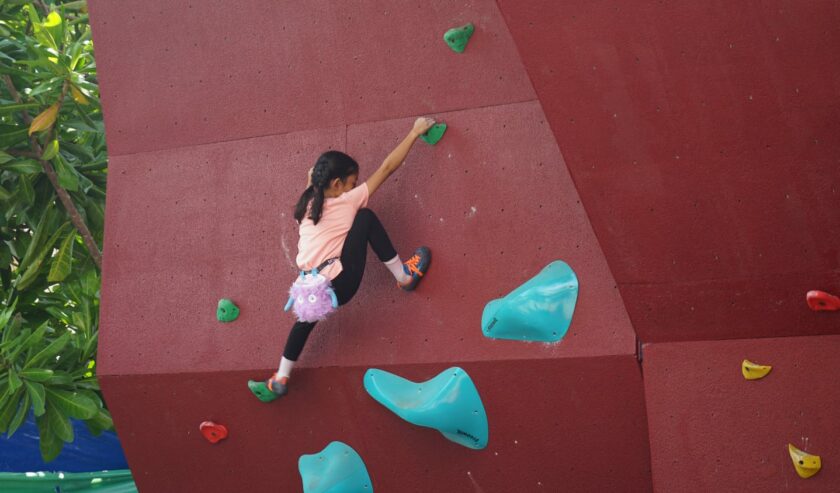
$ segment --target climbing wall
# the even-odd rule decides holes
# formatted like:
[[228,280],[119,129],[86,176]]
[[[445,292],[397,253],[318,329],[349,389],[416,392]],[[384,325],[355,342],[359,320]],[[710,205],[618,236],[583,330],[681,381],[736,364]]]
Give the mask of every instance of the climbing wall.
[[[645,491],[685,484],[664,459],[711,461],[667,449],[682,429],[665,419],[669,408],[686,410],[661,377],[643,381],[643,372],[669,376],[672,366],[657,354],[688,353],[674,341],[837,333],[836,319],[807,311],[803,297],[807,289],[840,289],[837,240],[824,232],[840,226],[836,205],[836,94],[830,81],[836,78],[836,13],[825,4],[815,2],[792,13],[786,5],[549,1],[403,2],[222,2],[89,0],[110,155],[98,374],[140,491],[301,491],[297,460],[337,439],[353,447],[364,460],[376,491]],[[450,127],[438,145],[416,144],[405,165],[370,201],[404,257],[422,243],[433,249],[433,267],[416,292],[404,294],[372,256],[360,294],[312,333],[287,397],[263,404],[247,391],[246,380],[265,378],[275,369],[293,318],[281,311],[295,270],[297,232],[291,213],[315,158],[326,149],[343,149],[360,162],[362,179],[377,167],[419,115],[432,115]],[[446,440],[435,431],[409,426],[369,397],[361,384],[367,368],[378,368],[421,382],[453,365],[466,369],[477,387],[489,419],[489,446],[476,452]],[[559,258],[573,267],[581,284],[571,328],[561,343],[547,344],[485,339],[481,331],[481,310]],[[444,31],[473,21],[477,29],[464,54],[456,54],[441,40]],[[232,298],[242,310],[237,321],[221,325],[214,316],[218,299]],[[213,446],[198,431],[205,419],[226,425],[229,437]],[[806,431],[828,444],[840,434],[819,421]],[[779,463],[771,480],[802,481]],[[766,387],[766,399],[778,399],[787,381]],[[778,452],[797,437],[779,431]],[[833,476],[821,473],[808,481],[826,487]],[[647,343],[642,367],[637,360],[637,340]],[[704,375],[724,377],[722,362]]]
[[[654,490],[663,491],[837,491],[836,465],[840,430],[832,418],[840,413],[840,395],[829,370],[836,348],[840,322],[835,313],[809,311],[804,298],[809,289],[840,291],[840,211],[838,207],[840,94],[839,12],[834,2],[604,1],[498,0],[500,6],[604,252],[642,347]],[[823,471],[806,481],[796,476],[786,444],[823,456]],[[744,381],[739,368],[743,358],[774,366],[770,374],[760,381]]]
[[[645,351],[645,382],[650,432],[654,487],[656,491],[742,491],[747,484],[750,491],[837,491],[840,475],[835,460],[840,454],[840,427],[836,419],[840,410],[840,395],[832,368],[840,350],[840,336],[807,337],[688,342],[653,344]],[[823,461],[823,469],[815,476],[804,481],[794,472],[787,448],[788,443],[820,455]],[[773,365],[770,374],[761,380],[745,381],[738,368],[744,358]]]
[[[299,5],[259,2],[232,3],[134,2],[129,5],[93,1],[91,7],[111,157],[99,375],[140,490],[300,491],[297,460],[338,439],[360,452],[377,491],[507,491],[524,488],[553,491],[573,485],[579,490],[650,489],[649,456],[641,374],[635,357],[636,339],[620,296],[539,101],[496,4],[488,0],[466,7],[448,2],[371,2],[339,8],[327,1]],[[433,268],[413,294],[398,290],[386,269],[371,260],[360,294],[314,332],[298,365],[290,395],[268,405],[248,392],[246,380],[265,378],[275,369],[293,318],[281,311],[295,270],[297,232],[290,214],[316,156],[328,148],[346,150],[361,163],[363,177],[373,171],[422,114],[430,114],[450,125],[444,139],[434,147],[418,142],[404,166],[370,202],[405,257],[422,243],[433,249]],[[383,408],[364,391],[362,378],[367,368],[378,368],[421,382],[453,366],[464,368],[476,384],[489,418],[489,446],[477,452],[448,441],[434,431],[410,426]],[[483,304],[507,293],[558,258],[570,263],[582,281],[574,322],[562,343],[551,345],[485,339],[480,329]],[[446,30],[471,21],[478,29],[463,55],[452,52],[441,39]],[[214,317],[217,300],[231,297],[242,310],[236,322],[221,325]],[[229,437],[213,446],[202,437],[197,426],[207,419],[227,426]]]
[[834,2],[680,1],[499,0],[501,8],[614,275],[636,331],[645,342],[831,334],[840,332],[836,319],[811,317],[802,299],[809,289],[840,289],[840,236],[828,233],[840,229],[838,206],[840,175],[840,111],[837,81],[840,74],[838,12]]

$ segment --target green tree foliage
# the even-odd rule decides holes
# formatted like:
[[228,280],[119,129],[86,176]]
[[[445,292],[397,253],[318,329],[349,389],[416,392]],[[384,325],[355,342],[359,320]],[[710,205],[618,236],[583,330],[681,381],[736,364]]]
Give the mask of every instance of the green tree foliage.
[[94,434],[112,427],[111,416],[104,406],[94,372],[99,321],[100,246],[102,240],[107,159],[92,42],[85,1],[60,2],[3,0],[0,4],[0,433],[14,434],[32,410],[39,428],[42,457],[48,461],[56,458],[64,443],[74,440],[70,418],[84,420]]

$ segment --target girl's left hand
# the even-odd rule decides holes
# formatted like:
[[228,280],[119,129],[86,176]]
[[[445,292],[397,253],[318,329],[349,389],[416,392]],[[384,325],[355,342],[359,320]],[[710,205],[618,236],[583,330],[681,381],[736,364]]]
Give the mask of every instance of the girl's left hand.
[[419,117],[415,122],[412,131],[416,136],[424,135],[435,123],[435,119],[428,117]]

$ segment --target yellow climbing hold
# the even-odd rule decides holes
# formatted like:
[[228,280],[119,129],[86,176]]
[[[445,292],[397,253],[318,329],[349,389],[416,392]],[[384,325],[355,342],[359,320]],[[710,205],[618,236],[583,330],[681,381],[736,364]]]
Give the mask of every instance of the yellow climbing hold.
[[821,460],[819,456],[809,454],[797,448],[789,443],[788,448],[793,464],[799,476],[803,478],[809,478],[816,474],[821,469]]
[[766,376],[771,370],[772,366],[759,365],[745,359],[742,363],[742,373],[745,379],[749,380],[753,380],[760,379]]

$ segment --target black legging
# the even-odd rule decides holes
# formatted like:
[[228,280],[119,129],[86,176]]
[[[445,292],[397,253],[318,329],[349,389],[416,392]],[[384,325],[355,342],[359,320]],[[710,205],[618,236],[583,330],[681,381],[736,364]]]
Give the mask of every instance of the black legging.
[[[367,254],[367,243],[369,242],[373,250],[381,261],[385,262],[394,258],[397,254],[383,226],[372,210],[365,208],[358,211],[347,235],[342,250],[340,258],[342,266],[342,272],[332,280],[332,286],[337,298],[339,305],[343,305],[351,300],[359,288],[365,270]],[[298,322],[294,324],[288,337],[284,352],[284,357],[292,361],[296,361],[301,353],[310,333],[315,326],[315,322]]]

